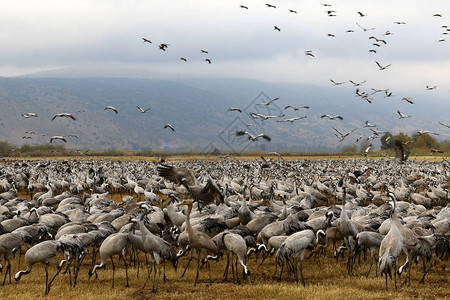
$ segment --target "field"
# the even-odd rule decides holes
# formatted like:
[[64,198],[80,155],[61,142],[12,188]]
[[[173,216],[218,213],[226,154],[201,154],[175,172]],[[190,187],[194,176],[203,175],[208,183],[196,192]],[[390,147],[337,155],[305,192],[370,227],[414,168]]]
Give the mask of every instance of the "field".
[[[193,286],[195,274],[195,261],[192,262],[185,276],[180,278],[189,256],[181,257],[177,272],[167,263],[166,271],[167,281],[161,280],[158,293],[151,293],[152,280],[148,282],[146,288],[142,288],[147,272],[146,266],[141,265],[138,278],[136,265],[128,269],[129,287],[125,287],[125,270],[123,264],[115,257],[116,270],[115,275],[115,287],[111,288],[112,270],[110,260],[105,269],[98,269],[98,278],[88,278],[91,257],[87,256],[83,262],[76,287],[69,287],[70,277],[68,273],[59,275],[52,285],[51,291],[46,299],[70,299],[74,298],[97,299],[192,299],[335,299],[339,298],[352,299],[450,299],[450,264],[448,260],[444,261],[445,269],[435,266],[426,277],[425,285],[419,283],[422,273],[422,263],[412,265],[411,285],[400,286],[404,279],[404,275],[399,279],[398,290],[394,289],[394,280],[388,280],[389,291],[385,291],[385,279],[379,275],[375,277],[375,266],[367,279],[366,275],[369,265],[370,253],[365,261],[361,254],[360,263],[356,262],[354,268],[354,276],[349,276],[346,267],[346,259],[337,261],[333,256],[331,246],[325,256],[320,255],[304,261],[303,272],[307,287],[302,286],[301,282],[297,284],[293,275],[283,274],[280,282],[275,274],[275,255],[270,257],[260,266],[262,256],[253,254],[247,262],[252,275],[242,279],[242,269],[239,265],[240,283],[236,284],[232,282],[231,269],[228,278],[228,282],[224,282],[223,274],[227,258],[211,262],[213,285],[209,287],[208,271],[205,265],[200,271],[198,287]],[[14,282],[0,287],[0,295],[5,299],[36,299],[44,296],[45,271],[43,265],[34,265],[33,271],[28,275],[23,276],[19,283]],[[20,266],[17,257],[12,259],[12,275],[25,268],[22,256]],[[144,157],[117,158],[128,160],[144,160]],[[52,264],[49,268],[51,278],[57,269]],[[443,158],[425,157],[415,159],[440,160]],[[406,258],[402,255],[398,264],[403,264]],[[120,199],[119,195],[109,197],[116,201]],[[348,159],[341,157],[327,157],[327,159]],[[319,159],[316,157],[301,157],[301,159]],[[158,158],[145,158],[145,160],[158,161]],[[172,158],[170,160],[186,159],[186,157]],[[190,157],[189,159],[204,159],[204,157]],[[259,159],[256,157],[245,157],[244,159]],[[6,265],[2,259],[4,275]],[[288,157],[290,161],[300,157]],[[141,254],[141,262],[145,261],[143,254]],[[99,263],[99,257],[95,263]],[[58,261],[63,257],[58,257]]]
[[[125,288],[125,272],[122,262],[118,265],[116,257],[115,287],[111,288],[112,271],[110,261],[105,269],[98,270],[98,278],[88,278],[88,265],[84,264],[81,269],[77,286],[73,288],[69,287],[69,274],[60,274],[53,283],[48,299],[172,299],[322,299],[335,299],[340,296],[349,299],[445,299],[450,297],[450,278],[448,270],[450,266],[447,260],[445,270],[436,267],[428,274],[425,284],[420,284],[421,272],[421,264],[413,265],[412,272],[411,285],[399,287],[395,292],[393,280],[389,280],[389,291],[385,292],[384,277],[376,277],[373,269],[369,278],[365,277],[369,264],[362,259],[361,264],[355,264],[355,275],[351,277],[347,274],[345,261],[336,262],[329,248],[327,257],[320,256],[315,259],[306,260],[303,267],[306,287],[296,283],[292,275],[288,277],[284,274],[280,283],[274,274],[275,266],[273,257],[268,259],[260,267],[261,255],[256,262],[254,255],[249,260],[249,267],[252,273],[249,277],[241,280],[241,284],[234,284],[230,282],[223,282],[223,272],[225,268],[225,259],[218,262],[211,262],[213,285],[209,286],[208,272],[206,266],[200,270],[200,281],[196,288],[192,285],[195,274],[195,269],[192,263],[184,278],[179,278],[189,258],[182,258],[176,273],[171,266],[167,265],[166,272],[167,280],[165,284],[161,279],[159,290],[157,294],[151,293],[151,280],[143,290],[142,285],[145,280],[146,268],[141,266],[139,278],[135,267],[129,269],[129,288]],[[6,284],[0,288],[0,295],[5,299],[33,299],[44,296],[44,287],[45,273],[42,265],[38,265],[29,275],[23,277],[19,283]],[[12,268],[14,274],[19,268],[15,259]],[[50,278],[55,273],[56,268],[50,266]],[[399,281],[403,281],[403,276]]]

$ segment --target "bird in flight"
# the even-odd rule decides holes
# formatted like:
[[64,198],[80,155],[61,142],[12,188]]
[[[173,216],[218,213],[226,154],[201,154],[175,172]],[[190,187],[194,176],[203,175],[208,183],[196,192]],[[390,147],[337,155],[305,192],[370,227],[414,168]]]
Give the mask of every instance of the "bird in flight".
[[345,82],[337,82],[332,79],[329,80],[333,83],[333,86],[341,85],[347,83]]
[[288,122],[293,123],[295,121],[307,118],[307,116],[304,116],[300,117],[290,118],[283,120],[277,120],[277,122]]
[[203,53],[207,54],[210,53],[206,50],[202,49],[200,50],[202,54]]
[[439,133],[435,133],[430,131],[424,130],[423,130],[416,131],[416,134],[419,135],[428,134],[439,135]]
[[166,124],[165,123],[164,128],[170,128],[174,133],[175,130],[173,125],[171,124]]
[[118,114],[118,110],[113,106],[107,106],[103,109],[106,110],[108,109],[113,111],[117,114]]
[[410,115],[408,115],[404,114],[398,110],[397,112],[399,115],[400,116],[399,119],[408,118],[412,116]]
[[427,85],[426,88],[426,90],[430,91],[428,90],[433,90],[437,88],[437,86],[431,86]]
[[403,100],[411,104],[414,104],[413,100],[411,99],[413,98],[407,97],[403,97],[402,100],[403,102]]
[[307,106],[303,106],[295,107],[291,105],[288,105],[283,109],[287,110],[285,109],[291,108],[295,111],[297,111],[301,108],[309,109],[311,107]]
[[211,60],[208,58],[206,58],[205,61],[209,63],[210,64],[211,64]]
[[169,45],[170,44],[164,43],[163,43],[159,45],[159,49],[165,51],[166,51],[166,50]]
[[450,125],[448,124],[443,123],[439,122],[439,124],[448,128],[450,128]]
[[363,81],[358,83],[351,80],[348,81],[354,85],[354,87],[360,86],[366,82],[366,80]]
[[339,135],[336,135],[341,141],[345,139],[347,137],[353,132],[358,129],[356,128],[355,128],[345,133],[343,133],[334,127],[333,128],[337,133]]
[[365,121],[365,126],[363,127],[377,127],[374,125],[369,123],[369,121]]
[[276,30],[280,32],[281,30],[278,26],[274,26],[274,30]]
[[398,21],[394,22],[394,24],[400,25],[404,25],[407,23],[402,21],[401,21]]
[[[369,39],[373,39],[378,43],[382,43],[387,44],[387,42],[385,40],[374,37],[376,36],[372,36],[370,37],[369,38]],[[379,44],[378,47],[380,46]]]
[[252,113],[248,114],[254,119],[258,119],[258,118],[263,120],[267,120],[269,119],[283,117],[284,115],[284,114],[277,116],[269,115],[265,115],[257,113]]
[[142,38],[143,42],[145,43],[146,42],[150,44],[152,44],[152,43],[149,39],[145,38]]
[[359,11],[357,12],[360,17],[364,17],[367,16],[367,15]]
[[60,140],[64,142],[68,142],[67,141],[64,136],[52,136],[49,141],[49,143],[51,143],[55,140]]
[[392,65],[390,64],[383,66],[379,63],[379,62],[375,61],[379,68],[379,70],[385,70],[390,66]]
[[289,9],[289,12],[292,13],[297,13],[297,11],[295,10]]
[[237,131],[236,134],[236,136],[242,136],[247,135],[249,140],[253,141],[254,142],[258,140],[261,137],[265,139],[270,142],[271,140],[271,138],[270,137],[266,135],[261,133],[261,134],[255,136],[250,133],[246,131]]
[[55,114],[53,118],[50,120],[52,121],[56,119],[58,117],[62,117],[71,118],[72,120],[76,120],[76,119],[72,114],[68,113],[58,113],[60,114]]
[[243,5],[240,5],[240,8],[247,9],[248,9],[248,7]]
[[343,117],[339,115],[332,116],[328,114],[323,114],[325,115],[321,115],[321,118],[325,118],[325,117],[330,119],[331,120],[338,119],[343,120]]
[[361,28],[361,30],[362,28],[364,32],[372,30],[375,30],[377,28],[366,28],[362,27],[359,23],[358,25],[358,22],[356,22],[357,26]]
[[314,52],[313,54],[312,50],[308,50],[304,51],[305,55],[308,56],[315,57]]
[[270,104],[277,100],[279,100],[279,97],[275,97],[277,98],[274,98],[268,102],[264,103],[258,103],[257,105],[269,106]]
[[27,113],[20,115],[25,119],[32,117],[37,117],[39,116],[35,113]]
[[276,6],[269,4],[264,4],[269,8],[276,8]]
[[227,112],[228,111],[238,111],[240,113],[243,111],[239,108],[235,108],[232,107],[228,108]]
[[141,113],[145,113],[151,109],[150,107],[146,109],[143,109],[139,106],[137,106],[137,107]]
[[186,58],[182,57],[179,59],[186,62],[188,60]]

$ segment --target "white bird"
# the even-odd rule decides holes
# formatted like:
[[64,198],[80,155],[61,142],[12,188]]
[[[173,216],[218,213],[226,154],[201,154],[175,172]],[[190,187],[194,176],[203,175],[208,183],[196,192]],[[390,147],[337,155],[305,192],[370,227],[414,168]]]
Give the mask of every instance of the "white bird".
[[239,108],[235,108],[232,107],[228,108],[227,112],[228,111],[238,111],[240,113],[243,111]]
[[301,116],[303,117],[288,118],[290,119],[281,120],[277,120],[277,122],[289,122],[293,123],[294,121],[304,119],[308,117],[306,116]]
[[248,114],[254,119],[258,119],[259,118],[263,120],[267,120],[269,119],[283,117],[284,115],[284,114],[277,116],[269,115],[265,115],[257,113],[252,113]]
[[175,130],[173,125],[171,124],[166,124],[165,123],[164,128],[170,128],[174,133]]
[[39,116],[35,113],[24,113],[26,114],[22,114],[22,117],[25,119],[32,117],[37,117]]
[[271,139],[270,137],[266,135],[261,133],[262,134],[256,135],[256,136],[246,131],[238,131],[237,130],[236,135],[239,136],[247,135],[249,140],[250,140],[254,142],[256,141],[261,137],[267,140],[267,141],[271,141]]
[[295,107],[291,105],[288,105],[283,109],[287,110],[285,109],[291,108],[295,111],[297,111],[302,108],[308,109],[311,107],[309,106],[303,106]]
[[408,97],[403,97],[402,100],[403,102],[403,100],[406,101],[411,104],[415,104],[414,103],[412,100],[412,98]]
[[366,121],[365,124],[367,124],[363,127],[377,127],[374,125],[369,123],[369,121]]
[[364,32],[372,30],[375,30],[377,28],[365,28],[361,26],[361,25],[356,22],[357,26],[361,28],[361,30],[362,28]]
[[334,86],[345,84],[347,82],[337,82],[332,79],[329,80],[333,83]]
[[339,115],[332,116],[327,114],[323,114],[325,115],[321,115],[321,118],[325,118],[326,117],[330,119],[331,120],[338,119],[343,120],[343,117]]
[[400,116],[399,119],[407,118],[411,117],[411,115],[407,115],[402,113],[398,110],[397,112],[399,115]]
[[448,124],[443,123],[439,122],[439,124],[448,128],[450,128],[450,125]]
[[417,135],[430,134],[435,135],[439,135],[439,133],[435,133],[430,131],[422,130],[418,130],[420,131],[416,131],[415,134]]
[[64,142],[68,142],[67,141],[64,136],[52,136],[49,141],[49,143],[51,143],[55,140],[60,140]]
[[145,113],[151,109],[150,107],[146,109],[144,109],[139,106],[137,106],[137,107],[141,113]]
[[269,105],[275,101],[279,100],[279,97],[275,97],[277,98],[274,98],[268,102],[264,103],[258,103],[257,105],[269,106]]
[[113,111],[117,114],[118,114],[118,111],[115,107],[111,106],[107,106],[103,109],[105,110],[109,109]]
[[76,120],[76,119],[72,114],[68,113],[58,113],[60,114],[55,114],[51,121],[55,120],[58,117],[62,117],[71,118],[72,120]]
[[379,70],[385,70],[390,66],[392,65],[390,64],[383,66],[378,62],[376,60],[376,63],[379,68]]
[[360,86],[366,82],[366,80],[363,81],[358,83],[351,80],[348,81],[354,85],[354,87]]

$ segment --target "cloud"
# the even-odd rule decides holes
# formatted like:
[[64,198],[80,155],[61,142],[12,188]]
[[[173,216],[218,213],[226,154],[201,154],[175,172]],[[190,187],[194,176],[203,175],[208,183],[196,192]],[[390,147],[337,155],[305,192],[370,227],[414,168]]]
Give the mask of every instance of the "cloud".
[[[327,8],[316,2],[287,1],[276,3],[277,9],[268,8],[259,1],[247,1],[248,11],[239,7],[240,3],[232,1],[109,1],[105,0],[93,1],[15,1],[11,0],[3,2],[0,14],[0,43],[7,46],[0,48],[0,76],[14,76],[21,72],[53,69],[55,66],[82,67],[98,75],[108,76],[113,69],[123,70],[123,75],[148,76],[159,74],[163,76],[221,76],[250,78],[278,82],[284,81],[322,85],[329,84],[329,79],[344,80],[366,80],[375,86],[388,86],[402,91],[419,90],[426,84],[442,86],[444,91],[449,89],[448,70],[450,55],[447,43],[437,41],[445,37],[444,18],[432,17],[436,13],[446,13],[450,5],[445,1],[426,2],[409,0],[407,9],[403,3],[388,1],[349,1],[333,4],[330,10],[336,10],[336,17],[329,17],[326,12]],[[381,73],[374,64],[375,60],[393,65]],[[386,40],[387,45],[373,46],[372,35]],[[304,50],[314,50],[315,58],[305,57]],[[159,43],[171,44],[165,52],[158,49]],[[149,38],[154,44],[143,43],[142,37]],[[366,13],[366,17],[358,17],[357,10]],[[396,25],[393,21],[405,21],[407,25]],[[212,60],[211,66],[204,62],[205,57]],[[376,28],[365,32],[356,23],[365,28]],[[368,50],[376,48],[377,54],[370,54]],[[202,54],[199,49],[207,49],[209,54]],[[180,56],[189,59],[186,63],[180,61]],[[273,30],[275,24],[281,28],[280,32]],[[289,13],[288,9],[295,9],[298,13]],[[382,35],[387,31],[392,32],[389,36]],[[336,37],[326,37],[330,32]]]

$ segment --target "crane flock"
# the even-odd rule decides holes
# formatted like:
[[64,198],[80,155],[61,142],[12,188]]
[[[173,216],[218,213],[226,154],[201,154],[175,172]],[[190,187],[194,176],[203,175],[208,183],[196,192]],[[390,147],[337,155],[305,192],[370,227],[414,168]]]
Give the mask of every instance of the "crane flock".
[[[76,287],[79,273],[86,271],[91,279],[106,276],[98,271],[111,263],[113,271],[111,282],[115,286],[115,270],[123,265],[127,274],[125,286],[129,286],[128,277],[138,253],[146,254],[149,270],[143,288],[147,282],[153,269],[153,293],[158,291],[162,268],[168,261],[175,269],[189,252],[196,252],[196,271],[194,286],[201,282],[201,266],[208,264],[210,286],[218,279],[211,276],[211,268],[217,268],[210,260],[218,260],[226,253],[227,265],[223,276],[226,281],[230,264],[234,283],[259,272],[248,257],[263,252],[262,264],[271,257],[279,270],[279,280],[289,280],[291,273],[297,282],[307,285],[309,280],[303,274],[304,260],[342,241],[342,246],[336,247],[336,256],[348,252],[347,273],[354,277],[359,255],[367,249],[370,253],[370,263],[359,262],[362,269],[367,264],[368,271],[363,274],[369,277],[374,263],[384,277],[387,290],[389,286],[388,277],[407,271],[404,284],[414,280],[411,275],[412,262],[416,259],[423,260],[421,283],[425,282],[426,275],[444,264],[449,255],[450,207],[448,192],[450,171],[450,163],[444,160],[440,162],[389,160],[315,161],[302,160],[288,161],[277,155],[275,160],[243,161],[226,159],[221,161],[190,161],[167,163],[112,161],[20,161],[2,164],[0,183],[0,254],[7,266],[2,284],[11,283],[11,273],[17,282],[32,271],[35,264],[42,263],[45,267],[45,294],[49,293],[55,278],[64,274],[64,267],[69,270],[70,285]],[[11,261],[20,259],[19,248],[24,249],[26,269],[12,270]],[[55,276],[49,277],[51,263],[56,266]],[[115,194],[122,200],[111,200]]]

